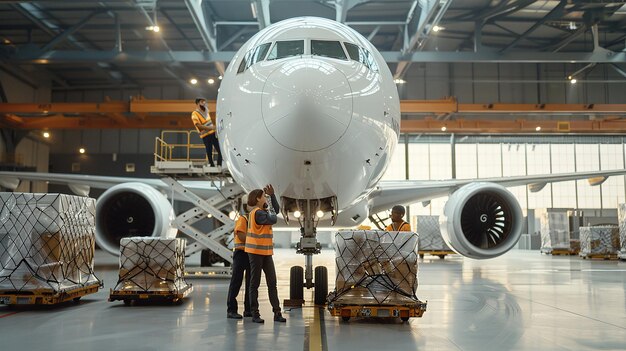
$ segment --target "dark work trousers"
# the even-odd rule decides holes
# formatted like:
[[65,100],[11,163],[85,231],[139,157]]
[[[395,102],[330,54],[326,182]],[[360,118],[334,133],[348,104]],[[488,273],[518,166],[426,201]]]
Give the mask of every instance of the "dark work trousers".
[[222,160],[223,160],[219,145],[217,137],[215,132],[201,139],[204,143],[209,163],[210,166],[214,166],[213,156],[212,152],[212,148],[216,149],[217,155],[217,165],[220,166],[222,165]]
[[272,256],[270,255],[260,255],[248,253],[250,264],[250,289],[246,292],[250,294],[250,305],[253,316],[258,316],[259,314],[258,291],[261,278],[261,271],[264,272],[268,289],[269,297],[274,312],[280,312],[281,310],[277,290],[277,280],[275,268]]
[[227,305],[227,312],[237,313],[238,311],[237,297],[243,282],[245,271],[245,282],[246,280],[245,288],[246,290],[244,296],[244,312],[251,312],[249,296],[248,292],[250,287],[250,267],[248,255],[244,250],[235,250],[233,256],[232,271],[232,275],[228,292]]

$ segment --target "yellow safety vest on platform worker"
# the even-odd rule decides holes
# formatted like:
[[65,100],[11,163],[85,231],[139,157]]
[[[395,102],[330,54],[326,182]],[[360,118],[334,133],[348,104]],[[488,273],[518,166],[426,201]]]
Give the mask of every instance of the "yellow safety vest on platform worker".
[[237,220],[233,234],[234,234],[234,250],[244,250],[245,248],[245,241],[240,241],[239,236],[238,237],[237,232],[242,232],[247,233],[248,221],[246,217],[247,216],[240,216]]
[[400,224],[396,230],[394,223],[391,224],[384,229],[387,231],[411,231],[410,225],[406,222],[402,222],[402,224]]
[[264,255],[266,256],[273,255],[273,233],[271,225],[263,225],[257,224],[255,216],[259,208],[255,208],[249,213],[248,228],[245,245],[245,252],[260,255]]
[[199,129],[196,125],[197,124],[206,125],[207,121],[211,121],[211,122],[208,126],[213,125],[212,119],[209,117],[207,120],[199,111],[195,110],[192,113],[191,118],[194,126],[198,132],[201,138],[203,138],[215,132],[215,130],[212,130],[208,131]]

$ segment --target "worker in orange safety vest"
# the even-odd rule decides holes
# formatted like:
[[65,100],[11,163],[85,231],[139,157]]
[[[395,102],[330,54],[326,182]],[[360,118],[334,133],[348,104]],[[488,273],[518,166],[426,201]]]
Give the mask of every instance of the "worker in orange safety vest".
[[[245,251],[245,244],[248,224],[248,220],[245,209],[246,204],[240,204],[241,212],[235,223],[234,233],[234,247],[232,267],[232,274],[228,292],[227,303],[227,318],[236,319],[241,319],[244,317],[252,317],[248,292],[250,287],[250,267],[248,255]],[[243,316],[238,313],[237,297],[244,279],[244,273],[245,278],[244,311]]]
[[210,115],[206,100],[203,98],[195,98],[196,108],[192,113],[191,116],[192,121],[202,140],[205,146],[208,160],[211,167],[215,167],[212,155],[212,148],[215,148],[218,156],[217,162],[217,166],[221,168],[222,162],[222,155],[221,153],[214,123]]
[[[272,185],[267,185],[263,190],[259,189],[255,189],[249,193],[247,203],[251,210],[248,219],[248,230],[245,243],[245,251],[248,255],[250,264],[250,287],[249,291],[251,308],[253,316],[252,321],[256,323],[264,323],[260,316],[258,298],[258,293],[261,277],[261,272],[265,273],[270,302],[272,306],[274,314],[274,321],[279,322],[286,322],[286,320],[282,315],[277,290],[277,281],[275,268],[272,256],[273,254],[273,236],[272,225],[277,222],[276,212],[280,210]],[[266,194],[271,198],[271,205],[267,203]]]
[[391,215],[392,223],[385,228],[386,231],[411,231],[410,224],[404,221],[403,218],[406,212],[404,207],[400,205],[395,205],[392,209]]

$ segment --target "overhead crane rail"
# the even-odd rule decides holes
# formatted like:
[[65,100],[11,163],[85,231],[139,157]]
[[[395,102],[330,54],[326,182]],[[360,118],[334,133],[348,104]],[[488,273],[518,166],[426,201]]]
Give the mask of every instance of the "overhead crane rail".
[[[401,133],[414,133],[441,132],[444,126],[447,133],[534,133],[540,130],[543,133],[626,133],[626,104],[523,104],[489,103],[479,104],[459,103],[454,97],[438,100],[404,100],[400,102],[401,113],[409,116],[401,122]],[[196,108],[192,100],[148,100],[141,98],[134,98],[127,102],[109,101],[98,103],[9,103],[0,104],[0,126],[17,129],[124,129],[141,128],[164,129],[192,129],[189,113]],[[215,111],[215,101],[208,101],[209,111]],[[589,118],[571,120],[575,116],[584,116]],[[551,119],[539,118],[548,115],[555,116]],[[500,116],[516,116],[520,118],[501,118]]]

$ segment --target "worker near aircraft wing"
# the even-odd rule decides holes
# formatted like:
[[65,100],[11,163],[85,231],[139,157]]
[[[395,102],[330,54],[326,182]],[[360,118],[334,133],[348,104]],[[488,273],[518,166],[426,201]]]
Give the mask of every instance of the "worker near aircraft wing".
[[409,223],[405,222],[403,218],[406,212],[405,208],[401,205],[397,205],[392,208],[391,216],[392,223],[385,228],[386,231],[412,231]]
[[[248,253],[250,264],[250,288],[248,292],[250,296],[251,311],[253,315],[252,321],[256,323],[264,323],[260,316],[258,298],[258,293],[261,277],[261,271],[265,274],[269,297],[274,313],[274,321],[281,322],[286,322],[286,320],[282,315],[277,290],[277,281],[275,268],[272,256],[273,254],[273,236],[272,225],[277,222],[276,212],[279,211],[279,205],[275,195],[272,185],[268,185],[263,189],[255,189],[249,193],[247,203],[251,210],[249,215],[248,228],[245,244],[245,252]],[[266,193],[271,199],[271,204],[267,203]]]

